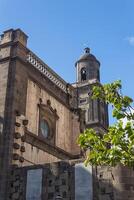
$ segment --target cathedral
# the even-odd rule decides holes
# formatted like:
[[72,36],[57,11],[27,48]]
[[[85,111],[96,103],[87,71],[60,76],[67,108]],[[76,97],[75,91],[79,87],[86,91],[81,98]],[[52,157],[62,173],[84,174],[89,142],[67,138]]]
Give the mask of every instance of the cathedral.
[[11,29],[3,32],[0,41],[0,200],[53,200],[57,199],[72,200],[134,200],[134,170],[121,167],[111,168],[107,166],[102,167],[84,166],[83,161],[83,155],[76,141],[80,133],[87,128],[93,128],[98,132],[106,133],[108,126],[108,106],[102,101],[98,100],[93,100],[91,90],[94,85],[100,85],[100,63],[94,55],[92,55],[89,48],[85,48],[83,53],[74,65],[76,70],[76,82],[72,84],[66,82],[43,61],[27,47],[27,42],[28,36],[20,29],[15,30]]

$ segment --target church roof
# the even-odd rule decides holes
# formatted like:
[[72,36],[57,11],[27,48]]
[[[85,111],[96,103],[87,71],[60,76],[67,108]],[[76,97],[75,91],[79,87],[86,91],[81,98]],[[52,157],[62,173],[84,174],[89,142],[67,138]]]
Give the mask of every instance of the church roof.
[[84,49],[84,54],[80,56],[80,57],[76,62],[76,64],[79,62],[86,60],[99,62],[98,63],[100,66],[100,63],[93,54],[90,53],[90,49],[88,47]]

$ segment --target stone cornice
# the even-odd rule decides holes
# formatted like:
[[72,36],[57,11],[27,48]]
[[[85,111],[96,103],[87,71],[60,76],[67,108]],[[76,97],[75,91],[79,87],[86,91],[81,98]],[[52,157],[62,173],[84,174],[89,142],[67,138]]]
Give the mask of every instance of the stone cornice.
[[27,130],[25,130],[25,136],[24,134],[25,142],[31,144],[33,146],[37,147],[37,148],[42,150],[43,151],[48,153],[62,160],[75,159],[80,158],[80,155],[73,155],[67,152],[56,146],[54,146],[46,142],[45,139],[43,139],[36,135],[32,133]]

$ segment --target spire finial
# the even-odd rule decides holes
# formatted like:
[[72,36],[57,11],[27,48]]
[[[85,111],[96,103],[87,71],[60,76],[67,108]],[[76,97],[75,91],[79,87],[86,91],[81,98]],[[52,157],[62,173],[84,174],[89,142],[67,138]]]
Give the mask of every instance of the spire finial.
[[90,53],[90,48],[88,47],[87,46],[84,50],[85,53]]

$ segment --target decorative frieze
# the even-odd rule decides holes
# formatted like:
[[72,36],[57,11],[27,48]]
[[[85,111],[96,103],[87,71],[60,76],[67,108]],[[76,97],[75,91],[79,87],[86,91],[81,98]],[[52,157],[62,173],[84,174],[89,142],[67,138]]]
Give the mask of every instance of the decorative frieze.
[[51,69],[44,63],[33,53],[30,51],[27,56],[27,62],[29,62],[31,64],[37,69],[45,76],[49,79],[56,85],[66,93],[68,93],[67,88],[67,83],[63,80],[57,75],[56,74],[56,73],[51,70],[53,69]]

